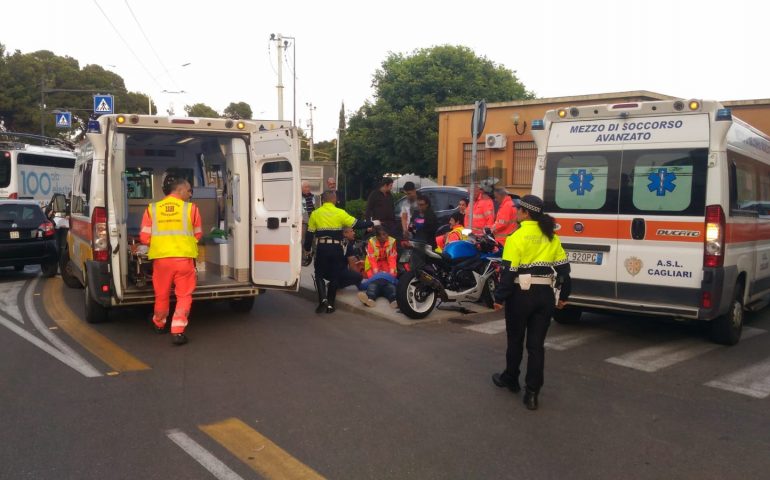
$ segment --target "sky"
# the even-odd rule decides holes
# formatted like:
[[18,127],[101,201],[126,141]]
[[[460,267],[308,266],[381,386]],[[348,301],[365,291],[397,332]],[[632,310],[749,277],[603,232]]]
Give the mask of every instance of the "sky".
[[415,50],[444,44],[463,45],[514,72],[527,88],[541,98],[641,90],[688,98],[731,100],[770,98],[767,25],[770,2],[739,0],[716,2],[681,0],[564,0],[459,2],[453,1],[318,1],[270,2],[255,0],[186,1],[178,0],[11,0],[2,3],[3,26],[0,39],[9,52],[45,50],[79,59],[80,65],[98,64],[123,76],[128,90],[148,93],[163,111],[172,104],[177,115],[184,115],[183,105],[202,102],[221,112],[231,102],[245,101],[251,105],[255,118],[278,119],[277,71],[278,53],[270,34],[293,37],[283,59],[284,119],[293,120],[295,95],[297,124],[308,131],[312,104],[315,141],[334,139],[342,101],[349,115],[373,97],[372,77],[390,52],[407,54]]

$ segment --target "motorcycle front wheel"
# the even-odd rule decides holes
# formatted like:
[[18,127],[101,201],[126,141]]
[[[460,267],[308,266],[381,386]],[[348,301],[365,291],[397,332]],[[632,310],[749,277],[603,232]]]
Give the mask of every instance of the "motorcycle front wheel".
[[435,307],[438,297],[435,291],[428,286],[421,283],[417,278],[415,272],[410,271],[403,274],[398,280],[397,295],[396,299],[400,310],[408,317],[412,319],[421,319],[430,314]]

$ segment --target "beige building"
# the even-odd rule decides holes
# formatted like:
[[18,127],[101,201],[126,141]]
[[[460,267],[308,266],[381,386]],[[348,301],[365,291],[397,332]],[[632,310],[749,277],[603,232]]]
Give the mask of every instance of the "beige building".
[[[526,194],[530,191],[536,155],[536,147],[530,132],[531,120],[542,119],[546,111],[562,107],[641,101],[668,100],[677,98],[648,91],[625,92],[494,103],[488,104],[485,129],[477,143],[478,180],[493,176],[515,193]],[[473,105],[439,107],[438,162],[438,183],[444,185],[469,185],[472,143],[471,122]],[[770,99],[763,100],[723,101],[723,105],[732,109],[733,115],[770,135]],[[495,134],[490,146],[485,143],[488,134]]]

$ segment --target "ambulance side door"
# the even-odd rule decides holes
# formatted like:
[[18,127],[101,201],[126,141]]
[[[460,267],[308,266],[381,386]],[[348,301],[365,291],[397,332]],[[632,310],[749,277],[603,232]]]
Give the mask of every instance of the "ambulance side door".
[[301,205],[299,140],[295,128],[282,128],[274,130],[262,131],[252,133],[250,172],[251,179],[251,280],[257,286],[265,288],[298,290],[302,251],[301,240]]

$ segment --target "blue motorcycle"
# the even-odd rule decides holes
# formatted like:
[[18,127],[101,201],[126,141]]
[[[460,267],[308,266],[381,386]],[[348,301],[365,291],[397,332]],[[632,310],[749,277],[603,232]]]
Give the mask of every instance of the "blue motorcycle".
[[481,301],[491,308],[494,302],[494,292],[499,280],[502,248],[489,230],[482,235],[469,235],[470,229],[464,232],[468,239],[449,243],[441,253],[434,252],[431,245],[420,242],[410,241],[406,246],[408,250],[401,260],[408,258],[408,269],[399,277],[396,298],[400,311],[410,318],[415,319],[424,318],[432,312],[440,298],[442,303],[451,302],[477,302]]

